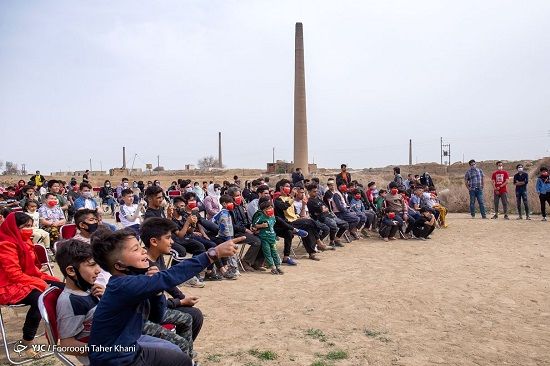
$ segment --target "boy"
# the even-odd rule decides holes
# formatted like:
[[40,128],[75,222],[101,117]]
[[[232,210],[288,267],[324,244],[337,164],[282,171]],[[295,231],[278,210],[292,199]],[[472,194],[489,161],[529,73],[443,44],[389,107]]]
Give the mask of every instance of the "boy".
[[46,193],[44,197],[44,201],[42,206],[38,210],[39,215],[40,219],[40,224],[43,230],[47,231],[50,235],[50,239],[53,244],[59,239],[59,230],[66,222],[64,214],[61,208],[59,207],[57,197],[52,193]]
[[395,235],[399,228],[399,223],[395,220],[396,214],[388,208],[384,208],[384,215],[381,222],[379,229],[379,233],[382,238],[386,242],[390,240],[396,240]]
[[82,241],[90,245],[91,235],[98,229],[99,225],[99,216],[96,210],[88,209],[79,209],[75,214],[74,221],[78,231],[74,238],[75,239]]
[[503,169],[503,164],[500,160],[496,163],[497,167],[497,171],[492,174],[492,179],[494,191],[494,205],[495,213],[492,219],[498,219],[499,204],[499,200],[502,200],[503,207],[504,213],[504,219],[509,220],[508,213],[507,185],[509,177],[508,172]]
[[146,319],[161,321],[166,309],[166,299],[162,292],[174,287],[199,273],[210,263],[220,258],[235,255],[240,238],[223,243],[205,253],[182,262],[164,271],[158,272],[158,268],[149,266],[146,250],[141,247],[132,230],[125,229],[114,232],[102,231],[95,234],[92,241],[92,249],[94,258],[99,265],[113,275],[94,314],[95,318],[89,341],[90,351],[90,364],[105,366],[115,365],[172,366],[192,366],[192,360],[184,353],[138,343]]
[[[233,224],[230,212],[234,209],[234,205],[233,198],[226,194],[225,194],[220,197],[220,204],[223,208],[214,216],[213,221],[217,224],[219,228],[217,237],[219,241],[231,240],[234,236],[234,231]],[[225,271],[223,271],[222,276],[227,279],[231,279],[235,280],[239,274],[237,267],[237,259],[232,257],[233,258],[229,258],[229,269]]]
[[273,275],[281,275],[285,273],[280,269],[281,261],[277,251],[277,240],[274,228],[276,220],[274,214],[274,209],[272,203],[268,200],[264,200],[259,206],[260,211],[253,217],[253,225],[255,229],[259,230],[259,236],[261,241],[261,245],[265,260]]
[[124,203],[120,208],[120,221],[124,228],[128,228],[134,231],[138,235],[139,233],[140,225],[142,221],[141,216],[141,212],[143,208],[143,203],[141,202],[138,204],[134,204],[134,194],[132,190],[128,188],[121,191],[122,199]]
[[527,191],[527,185],[529,181],[528,174],[524,172],[524,168],[522,164],[518,164],[516,168],[517,172],[513,178],[513,183],[515,186],[516,199],[518,216],[517,220],[522,220],[522,200],[525,210],[526,220],[530,220],[529,211]]
[[413,235],[418,239],[422,240],[431,239],[429,236],[435,229],[435,222],[436,220],[435,215],[432,214],[429,209],[425,207],[421,207],[419,211],[421,216],[412,224],[413,228]]
[[[146,248],[150,266],[157,266],[161,271],[167,269],[163,256],[170,255],[171,246],[173,242],[172,237],[172,233],[177,230],[177,225],[173,222],[167,219],[157,218],[150,218],[142,225],[141,232],[141,238]],[[198,301],[198,297],[194,296],[187,296],[181,292],[177,286],[166,290],[172,297],[166,301],[169,309],[174,309],[184,313],[189,314],[192,318],[192,340],[195,340],[201,330],[203,322],[203,316],[201,311],[194,306]],[[163,319],[164,322],[171,323],[170,319]]]
[[71,239],[62,244],[56,254],[56,261],[59,265],[61,271],[66,280],[66,285],[58,299],[56,308],[58,329],[61,347],[74,347],[75,351],[66,353],[76,356],[83,365],[89,365],[86,348],[91,330],[93,316],[98,302],[104,291],[104,287],[96,284],[92,286],[100,272],[100,268],[95,262],[92,256],[92,250],[90,245],[75,239]]

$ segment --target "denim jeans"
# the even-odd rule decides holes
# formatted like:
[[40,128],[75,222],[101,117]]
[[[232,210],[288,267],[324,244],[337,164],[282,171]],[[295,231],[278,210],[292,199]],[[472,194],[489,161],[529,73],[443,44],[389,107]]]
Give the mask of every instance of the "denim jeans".
[[503,193],[499,193],[501,194],[494,193],[494,203],[495,215],[498,215],[499,207],[499,200],[502,200],[504,215],[507,216],[508,212],[508,204],[507,193],[505,192]]
[[484,189],[480,188],[469,189],[470,201],[470,213],[473,218],[475,215],[475,200],[477,199],[482,217],[485,217],[486,215],[483,196],[483,190]]
[[522,200],[525,209],[525,213],[528,218],[529,216],[529,210],[527,192],[526,190],[522,192],[516,192],[516,196],[517,210],[519,216],[522,216],[522,210],[521,206]]

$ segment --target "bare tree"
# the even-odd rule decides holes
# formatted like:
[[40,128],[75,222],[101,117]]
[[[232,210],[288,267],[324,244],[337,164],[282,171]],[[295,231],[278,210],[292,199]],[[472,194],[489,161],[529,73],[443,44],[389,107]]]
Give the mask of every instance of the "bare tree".
[[217,159],[212,156],[207,156],[198,160],[198,165],[199,169],[203,169],[217,168],[219,167],[219,163],[218,159]]

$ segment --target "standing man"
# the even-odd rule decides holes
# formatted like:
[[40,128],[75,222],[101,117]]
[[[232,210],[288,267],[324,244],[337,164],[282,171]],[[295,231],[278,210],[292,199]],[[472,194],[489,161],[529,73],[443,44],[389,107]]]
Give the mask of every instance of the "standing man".
[[339,186],[344,185],[348,186],[351,181],[351,177],[350,173],[347,172],[347,165],[345,164],[341,164],[341,171],[340,173],[336,175],[336,185]]
[[509,221],[508,212],[507,185],[509,178],[508,172],[503,169],[503,164],[500,160],[496,163],[497,169],[492,175],[492,180],[494,191],[494,205],[495,213],[492,219],[498,219],[499,200],[502,200],[503,207],[504,213],[504,219]]
[[34,175],[30,178],[30,181],[34,182],[37,189],[41,188],[45,182],[46,181],[44,176],[42,175],[41,174],[39,170],[37,170]]
[[473,159],[468,162],[470,167],[465,174],[465,185],[469,191],[470,201],[470,213],[473,219],[475,216],[475,200],[477,199],[480,208],[480,212],[483,219],[487,219],[486,215],[483,196],[484,179],[484,175],[482,170],[476,166],[476,161]]
[[547,221],[546,214],[546,201],[550,206],[550,178],[548,168],[544,166],[540,168],[540,175],[537,179],[536,186],[536,191],[539,195],[539,198],[541,207],[542,221]]
[[304,186],[304,179],[305,179],[301,170],[301,168],[296,168],[295,172],[292,173],[291,177],[293,186],[305,187]]
[[522,164],[518,164],[516,168],[517,172],[513,178],[513,182],[515,186],[516,199],[517,203],[518,220],[522,220],[522,211],[521,206],[522,200],[524,205],[526,216],[526,220],[530,220],[528,202],[527,194],[528,174],[524,172],[524,168]]

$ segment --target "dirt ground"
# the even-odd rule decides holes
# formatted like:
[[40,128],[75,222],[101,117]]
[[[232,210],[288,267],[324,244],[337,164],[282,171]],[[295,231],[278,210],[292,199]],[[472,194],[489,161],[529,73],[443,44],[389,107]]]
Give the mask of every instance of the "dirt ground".
[[[309,366],[336,365],[550,365],[550,246],[548,242],[549,223],[540,222],[540,216],[535,216],[533,221],[473,220],[467,214],[449,214],[449,229],[438,229],[429,241],[403,240],[388,243],[372,238],[354,242],[339,250],[320,254],[320,263],[301,258],[297,267],[285,267],[285,276],[275,276],[265,273],[246,273],[236,281],[208,282],[204,289],[184,288],[184,292],[200,296],[199,308],[205,313],[205,324],[195,345],[202,366],[229,365],[286,365]],[[17,336],[23,318],[11,318],[10,334]],[[49,361],[38,361],[36,365],[55,364]]]

